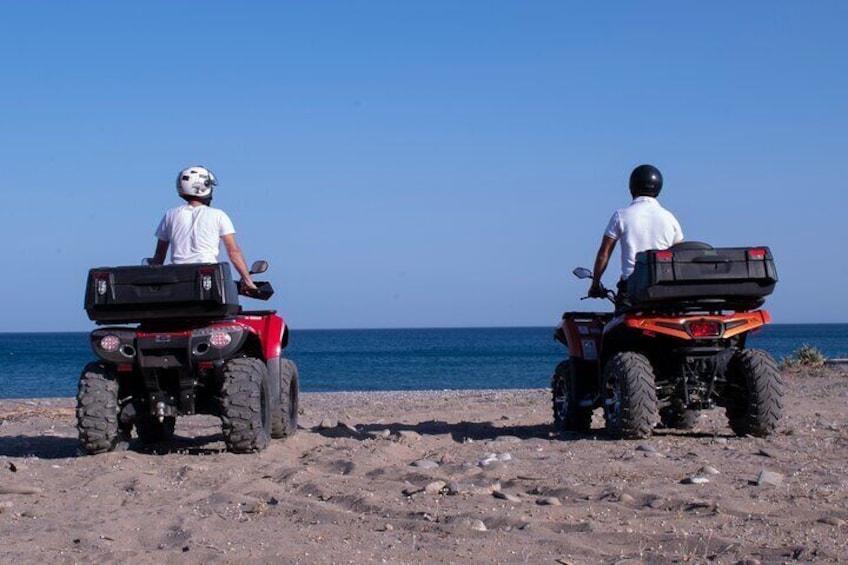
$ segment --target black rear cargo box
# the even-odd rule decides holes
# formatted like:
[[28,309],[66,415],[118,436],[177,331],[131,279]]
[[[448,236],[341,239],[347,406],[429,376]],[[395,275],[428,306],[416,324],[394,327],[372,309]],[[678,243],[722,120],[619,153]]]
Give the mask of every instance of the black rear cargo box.
[[127,323],[166,319],[217,318],[237,313],[239,309],[237,288],[232,278],[229,263],[149,266],[129,266],[96,268],[89,271],[85,297],[85,309],[90,319],[98,323]]
[[755,247],[714,248],[701,244],[662,251],[653,250],[637,253],[634,272],[628,280],[628,295],[633,306],[654,306],[667,303],[698,301],[726,302],[729,307],[737,309],[753,308],[761,304],[764,297],[772,293],[778,279],[770,249],[763,246]]

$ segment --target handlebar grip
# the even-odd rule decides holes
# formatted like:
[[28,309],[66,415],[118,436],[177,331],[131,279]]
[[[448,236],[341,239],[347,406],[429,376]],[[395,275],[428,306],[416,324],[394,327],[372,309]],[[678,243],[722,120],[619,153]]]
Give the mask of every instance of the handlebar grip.
[[239,281],[238,293],[243,296],[261,300],[268,300],[274,294],[274,290],[272,286],[269,282],[261,281],[253,281],[257,289],[247,289]]

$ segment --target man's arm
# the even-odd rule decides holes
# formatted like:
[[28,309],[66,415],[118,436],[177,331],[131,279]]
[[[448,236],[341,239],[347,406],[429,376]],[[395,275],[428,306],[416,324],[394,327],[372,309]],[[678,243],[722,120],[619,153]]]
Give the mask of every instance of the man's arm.
[[162,265],[164,264],[169,246],[169,242],[159,239],[157,243],[156,249],[152,258],[150,264],[155,265]]
[[593,280],[588,294],[593,297],[593,290],[596,294],[600,294],[601,284],[601,278],[607,267],[611,255],[615,247],[617,240],[605,235],[602,240],[601,244],[596,256],[593,271]]
[[239,274],[245,286],[250,289],[257,289],[251,277],[242,253],[235,239],[234,233],[221,236],[221,238],[224,243],[229,259]]

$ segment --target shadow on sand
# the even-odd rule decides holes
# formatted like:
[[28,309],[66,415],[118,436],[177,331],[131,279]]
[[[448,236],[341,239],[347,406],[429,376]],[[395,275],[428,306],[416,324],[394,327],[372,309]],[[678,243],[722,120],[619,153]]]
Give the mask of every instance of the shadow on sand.
[[[89,456],[83,450],[77,438],[42,436],[19,436],[0,437],[0,456],[13,457],[33,457],[48,460]],[[152,444],[144,444],[135,438],[128,442],[121,442],[113,451],[131,451],[144,454],[155,455],[165,455],[175,453],[194,455],[206,455],[218,453],[225,451],[222,433],[191,437],[184,437],[176,435],[168,441]]]
[[[422,435],[450,435],[455,442],[495,440],[499,438],[509,437],[524,440],[536,439],[541,440],[569,442],[584,440],[601,441],[639,441],[650,442],[652,438],[625,440],[619,440],[609,435],[604,428],[594,428],[589,433],[569,432],[556,433],[551,424],[526,425],[511,426],[486,422],[472,422],[464,421],[453,423],[435,420],[430,420],[416,423],[396,423],[366,424],[352,427],[341,424],[332,428],[313,427],[309,431],[330,438],[348,438],[364,440],[387,431],[389,435],[395,436],[403,432],[412,432]],[[708,439],[718,437],[733,437],[733,434],[721,434],[691,430],[656,428],[653,437],[657,438],[671,436],[687,437],[697,439]]]
[[494,440],[505,437],[517,438],[521,440],[537,439],[542,440],[570,440],[583,439],[588,436],[568,433],[556,435],[549,424],[527,425],[496,425],[492,422],[475,422],[463,421],[456,423],[434,420],[415,423],[398,423],[364,424],[354,428],[342,425],[332,428],[315,427],[309,430],[325,437],[336,438],[345,437],[364,440],[386,431],[393,436],[405,432],[412,432],[422,435],[450,435],[455,442]]

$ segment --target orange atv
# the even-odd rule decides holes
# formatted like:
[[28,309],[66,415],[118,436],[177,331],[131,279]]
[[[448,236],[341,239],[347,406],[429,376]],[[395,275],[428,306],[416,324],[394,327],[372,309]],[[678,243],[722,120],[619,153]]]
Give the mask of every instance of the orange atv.
[[[715,248],[699,242],[686,242],[662,251],[651,250],[637,254],[636,268],[627,285],[628,304],[614,312],[565,312],[554,337],[569,348],[569,359],[558,364],[552,380],[552,402],[556,431],[589,432],[593,410],[602,406],[607,430],[615,437],[629,439],[649,437],[657,424],[672,428],[692,429],[700,410],[725,407],[730,428],[738,435],[766,436],[774,432],[782,416],[784,383],[774,359],[765,351],[745,348],[747,335],[771,321],[769,313],[760,308],[777,281],[772,255],[768,247],[738,248]],[[592,278],[591,270],[579,268],[573,272],[580,279]],[[607,289],[607,297],[615,303],[616,295]]]

